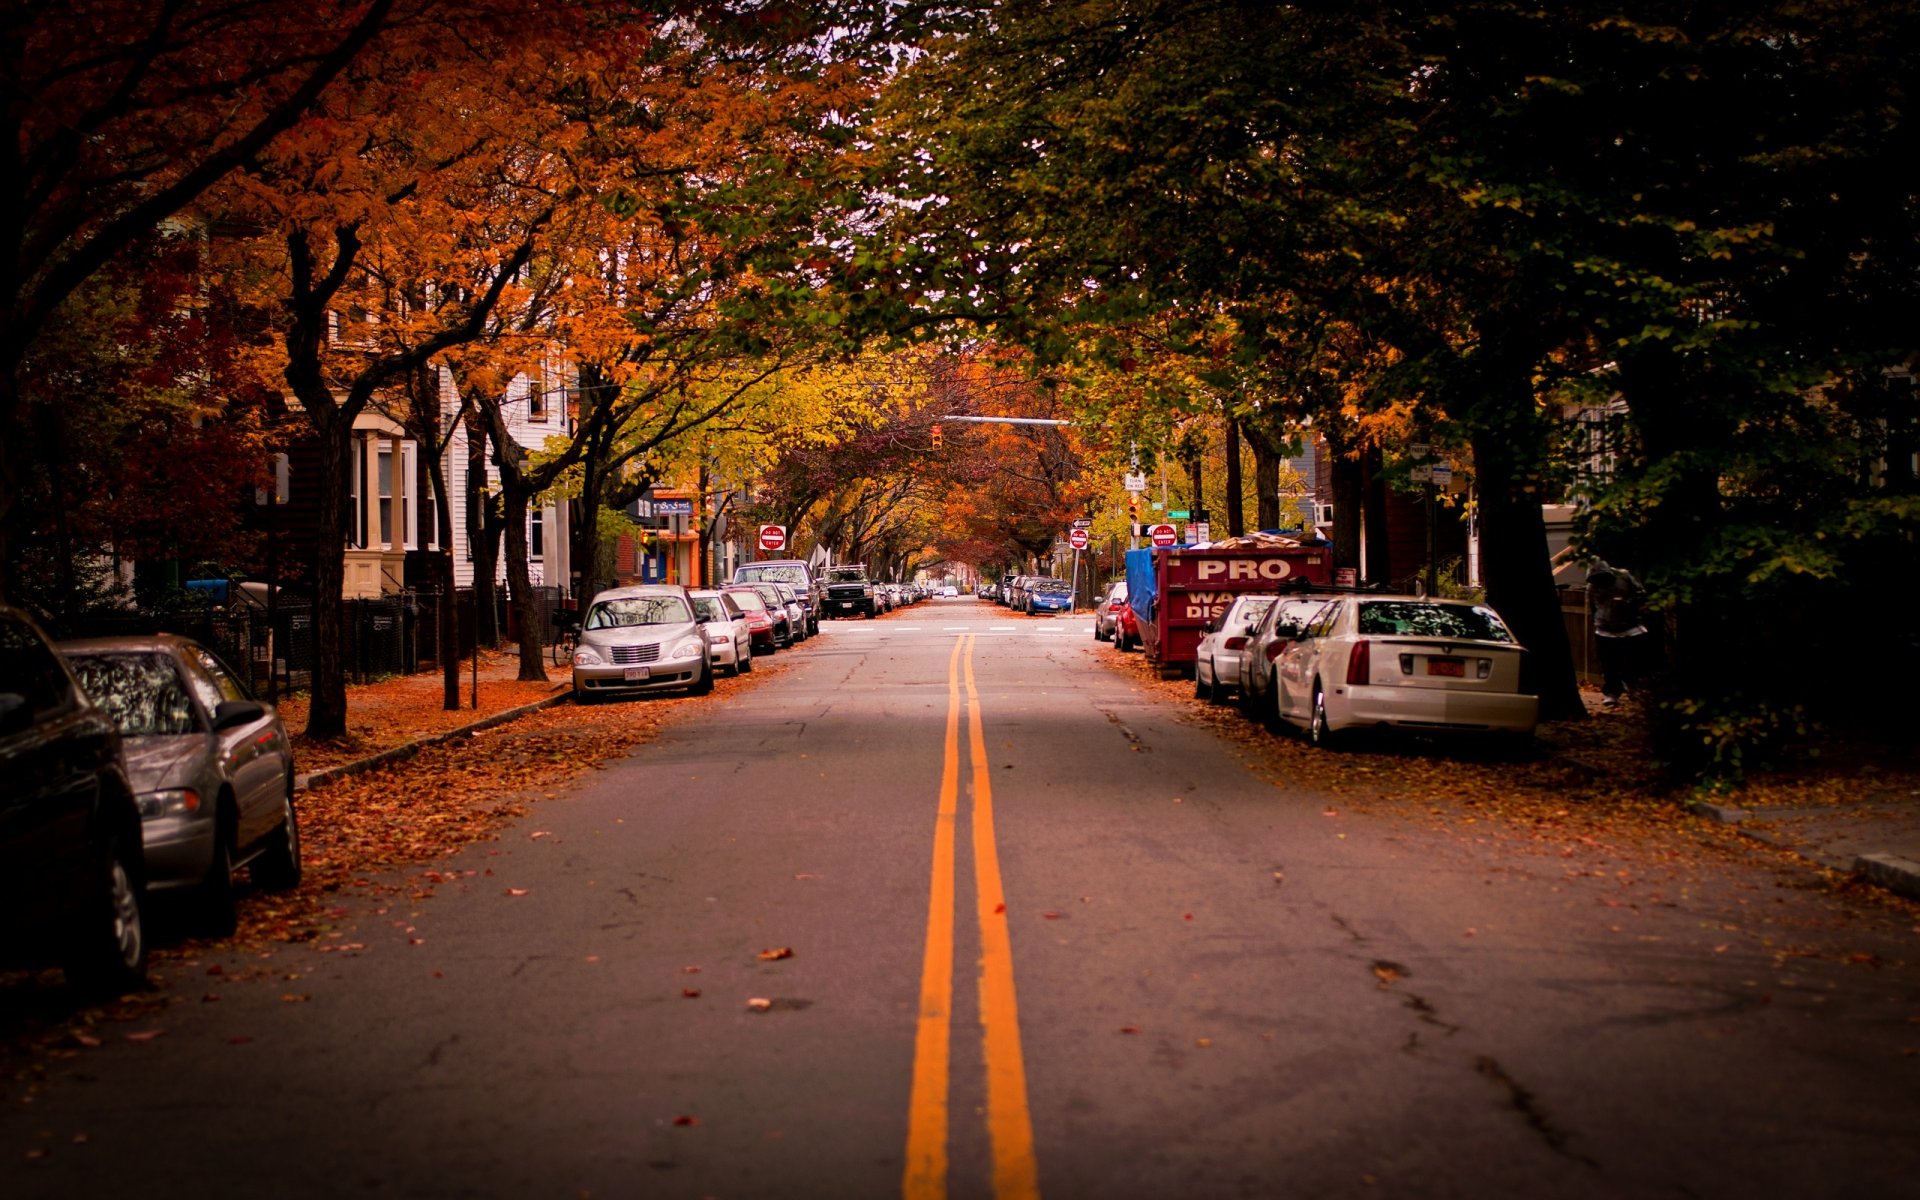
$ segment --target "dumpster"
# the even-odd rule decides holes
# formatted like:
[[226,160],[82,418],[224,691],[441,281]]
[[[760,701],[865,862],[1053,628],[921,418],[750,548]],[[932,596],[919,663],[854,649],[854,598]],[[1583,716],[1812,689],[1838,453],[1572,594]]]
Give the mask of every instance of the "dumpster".
[[1274,593],[1331,583],[1331,546],[1322,542],[1302,542],[1279,535],[1259,534],[1202,547],[1184,546],[1132,549],[1126,556],[1129,602],[1136,613],[1144,652],[1165,671],[1190,671],[1198,645],[1210,624],[1242,593]]

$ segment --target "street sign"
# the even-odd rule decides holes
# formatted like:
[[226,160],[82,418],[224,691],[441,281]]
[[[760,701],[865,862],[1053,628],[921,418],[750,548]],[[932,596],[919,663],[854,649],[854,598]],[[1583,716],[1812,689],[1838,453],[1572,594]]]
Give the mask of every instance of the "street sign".
[[1089,529],[1093,523],[1091,518],[1085,517],[1072,519],[1071,528],[1076,529]]
[[1175,545],[1178,539],[1177,530],[1172,524],[1153,524],[1149,529],[1148,534],[1154,546],[1159,547],[1166,547]]
[[1089,531],[1084,528],[1075,528],[1070,531],[1069,537],[1070,545],[1077,550],[1086,549],[1089,543]]
[[1413,442],[1409,446],[1411,457],[1418,459],[1426,459],[1431,453],[1431,444],[1422,442]]
[[1210,534],[1210,523],[1205,521],[1195,521],[1188,526],[1189,534],[1189,540],[1197,544],[1205,544],[1211,541]]
[[786,527],[772,524],[764,524],[759,527],[758,545],[762,551],[778,551],[786,548]]
[[1431,474],[1432,480],[1436,487],[1449,487],[1452,481],[1453,469],[1450,464],[1435,464],[1432,468]]
[[1191,515],[1188,510],[1170,510],[1167,514],[1170,519],[1177,520],[1184,520],[1189,519]]
[[1141,473],[1129,473],[1124,476],[1124,490],[1134,493],[1140,493],[1145,491],[1147,487],[1147,480],[1145,475]]
[[1419,483],[1425,483],[1433,481],[1434,467],[1430,464],[1422,463],[1412,467],[1409,472],[1411,481]]

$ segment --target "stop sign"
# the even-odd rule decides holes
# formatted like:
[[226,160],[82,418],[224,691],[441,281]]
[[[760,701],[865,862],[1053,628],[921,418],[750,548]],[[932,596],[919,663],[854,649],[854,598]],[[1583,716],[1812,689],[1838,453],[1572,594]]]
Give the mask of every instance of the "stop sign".
[[1070,531],[1069,539],[1071,547],[1077,550],[1086,548],[1089,542],[1088,530],[1083,528],[1075,528]]
[[1161,547],[1167,547],[1175,545],[1177,540],[1177,531],[1173,525],[1164,523],[1151,526],[1149,530],[1149,535],[1154,546]]
[[778,551],[784,549],[786,545],[786,530],[784,526],[768,524],[759,526],[759,548],[766,551]]

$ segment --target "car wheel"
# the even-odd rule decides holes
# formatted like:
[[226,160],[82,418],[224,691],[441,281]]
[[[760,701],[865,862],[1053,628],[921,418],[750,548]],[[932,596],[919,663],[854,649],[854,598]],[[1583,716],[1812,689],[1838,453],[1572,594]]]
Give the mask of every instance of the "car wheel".
[[1209,700],[1213,698],[1214,685],[1208,682],[1200,662],[1196,661],[1195,666],[1195,678],[1194,695],[1196,699]]
[[261,887],[273,890],[289,890],[298,886],[302,877],[301,852],[297,818],[293,798],[293,782],[290,774],[287,778],[281,825],[269,836],[267,847],[251,864],[250,870],[253,881]]
[[96,895],[90,897],[69,945],[73,949],[63,965],[70,987],[86,996],[117,996],[142,987],[146,981],[147,948],[144,924],[144,895],[139,883],[141,846],[136,834],[133,838],[115,838],[108,846]]
[[1307,732],[1309,742],[1318,749],[1335,749],[1336,738],[1334,732],[1329,728],[1323,689],[1317,680],[1313,690],[1312,705]]
[[714,678],[711,664],[704,664],[699,675],[689,688],[689,695],[703,695],[710,694],[714,689]]
[[750,648],[737,659],[735,668],[736,674],[750,673],[753,668],[753,655]]

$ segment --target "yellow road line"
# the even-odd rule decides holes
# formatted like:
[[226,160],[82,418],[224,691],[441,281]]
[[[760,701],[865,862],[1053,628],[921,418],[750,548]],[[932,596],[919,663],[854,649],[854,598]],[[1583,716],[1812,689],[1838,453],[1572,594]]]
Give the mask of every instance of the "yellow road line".
[[958,795],[959,757],[958,733],[960,708],[959,663],[964,639],[956,639],[949,665],[947,715],[940,797],[935,829],[930,902],[910,1099],[906,1164],[901,1190],[904,1200],[944,1200],[947,1188],[950,1060],[955,891],[955,830]]
[[991,780],[972,659],[974,635],[969,635],[965,669],[971,754],[972,830],[981,943],[980,1011],[987,1076],[987,1124],[992,1146],[995,1200],[1038,1200],[1037,1170],[1018,1017],[1009,926],[993,825]]

